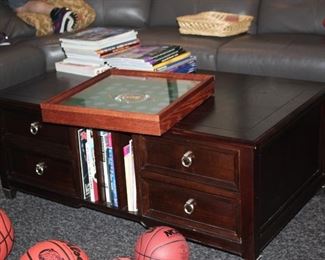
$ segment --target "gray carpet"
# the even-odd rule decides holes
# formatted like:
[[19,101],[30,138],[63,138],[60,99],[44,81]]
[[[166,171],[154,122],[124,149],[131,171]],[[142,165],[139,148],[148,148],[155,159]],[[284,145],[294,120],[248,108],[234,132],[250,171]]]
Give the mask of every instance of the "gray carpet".
[[[134,245],[137,237],[145,230],[140,224],[113,217],[96,211],[84,208],[77,209],[68,207],[33,196],[18,192],[14,200],[5,199],[1,190],[0,195],[0,207],[4,209],[13,221],[15,236],[14,248],[7,260],[18,260],[20,255],[36,242],[53,238],[67,240],[81,246],[92,260],[110,260],[117,256],[126,255],[132,255]],[[268,246],[263,253],[263,260],[325,260],[325,193],[322,191],[315,195],[312,199]],[[208,260],[238,260],[242,258],[224,252],[189,242],[191,253],[191,259]]]

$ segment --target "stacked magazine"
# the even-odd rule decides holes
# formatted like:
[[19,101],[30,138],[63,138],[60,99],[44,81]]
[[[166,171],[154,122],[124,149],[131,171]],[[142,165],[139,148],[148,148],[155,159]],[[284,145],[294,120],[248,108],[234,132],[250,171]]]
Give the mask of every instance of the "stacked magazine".
[[181,46],[177,45],[152,45],[150,46],[141,46],[116,55],[110,56],[106,59],[108,65],[115,68],[124,69],[141,70],[150,71],[171,72],[188,73],[193,72],[197,69],[196,62],[196,58],[188,51],[184,50]]
[[94,76],[110,68],[107,64],[106,57],[110,55],[125,51],[128,49],[133,48],[139,45],[139,41],[137,37],[137,31],[131,29],[117,28],[96,27],[94,28],[89,28],[60,38],[61,45],[66,55],[65,59],[56,63],[55,65],[57,71],[65,72],[89,76]]
[[82,31],[60,38],[61,45],[66,55],[65,59],[55,64],[57,71],[65,72],[88,76],[94,76],[110,68],[151,71],[164,72],[190,73],[196,71],[197,67],[196,62],[196,57],[178,45],[140,45],[140,41],[137,37],[137,31],[132,29],[116,28],[97,27],[86,29]]

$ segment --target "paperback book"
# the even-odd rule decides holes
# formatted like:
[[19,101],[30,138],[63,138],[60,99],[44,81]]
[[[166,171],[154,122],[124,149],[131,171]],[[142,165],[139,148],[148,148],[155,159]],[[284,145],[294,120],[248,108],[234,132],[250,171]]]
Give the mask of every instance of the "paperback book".
[[112,203],[110,187],[110,183],[108,161],[108,133],[105,131],[100,131],[99,134],[100,135],[101,147],[102,159],[101,163],[102,167],[101,166],[103,173],[102,171],[104,182],[102,185],[104,186],[104,190],[106,203],[107,203],[110,207]]
[[124,146],[123,149],[124,158],[125,176],[126,181],[127,201],[128,211],[133,212],[137,212],[137,195],[136,180],[135,176],[134,159],[132,140],[130,140],[128,145]]
[[114,207],[118,207],[118,199],[117,182],[115,166],[114,153],[113,141],[113,137],[111,132],[108,132],[107,135],[106,139],[107,145],[107,159],[109,175],[110,189],[110,194],[112,202],[112,206]]
[[157,71],[161,67],[167,66],[169,64],[179,61],[188,57],[192,54],[179,46],[167,45],[160,46],[154,45],[156,46],[142,46],[117,55],[111,56],[105,59],[107,64],[111,67],[122,69],[131,69],[151,71]]
[[70,73],[89,77],[93,77],[111,68],[108,65],[104,64],[99,64],[93,63],[87,62],[89,63],[82,63],[77,60],[73,60],[69,61],[70,60],[66,59],[65,60],[57,62],[55,64],[56,71],[61,72]]
[[119,28],[97,27],[89,28],[70,35],[68,35],[59,39],[61,41],[61,45],[64,49],[69,48],[76,48],[87,50],[98,50],[107,47],[116,45],[125,42],[135,40],[137,39],[137,31],[131,29]]
[[139,39],[129,41],[120,43],[112,46],[106,47],[99,49],[82,49],[78,47],[80,46],[68,47],[64,48],[64,52],[68,57],[74,55],[82,55],[86,57],[104,57],[110,55],[114,55],[135,47],[139,47],[140,43]]
[[88,171],[90,186],[90,201],[95,203],[99,201],[99,190],[97,178],[96,166],[94,145],[93,130],[91,129],[86,129],[87,140],[86,145],[86,155],[87,161]]
[[90,200],[90,185],[88,169],[88,165],[86,152],[87,134],[86,130],[87,129],[83,128],[78,130],[78,136],[79,152],[80,164],[82,180],[83,195],[83,199],[86,200]]

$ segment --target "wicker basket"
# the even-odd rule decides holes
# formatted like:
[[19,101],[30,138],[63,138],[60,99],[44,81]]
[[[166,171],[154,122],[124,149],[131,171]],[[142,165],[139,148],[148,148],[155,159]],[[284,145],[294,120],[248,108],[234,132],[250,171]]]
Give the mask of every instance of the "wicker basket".
[[214,36],[223,37],[235,35],[242,33],[247,32],[250,26],[254,16],[241,15],[229,13],[220,12],[212,11],[207,11],[196,14],[177,17],[177,20],[180,28],[179,29],[180,33],[184,34],[188,34],[210,36]]

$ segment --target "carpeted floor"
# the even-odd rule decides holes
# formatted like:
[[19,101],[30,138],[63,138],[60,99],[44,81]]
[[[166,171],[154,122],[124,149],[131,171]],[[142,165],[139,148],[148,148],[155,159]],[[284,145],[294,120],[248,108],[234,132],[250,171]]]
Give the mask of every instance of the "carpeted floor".
[[[87,253],[91,260],[110,260],[117,256],[126,255],[132,255],[136,238],[145,230],[140,224],[113,217],[96,211],[84,208],[77,209],[68,207],[33,196],[18,192],[16,198],[12,200],[6,199],[1,190],[0,195],[0,207],[4,209],[13,221],[15,236],[14,248],[7,260],[18,260],[25,250],[37,242],[53,238],[67,240],[81,246]],[[325,260],[325,191],[320,191],[298,214],[268,246],[263,252],[263,260]],[[206,260],[238,260],[242,258],[224,252],[189,242],[191,253],[191,259]]]

